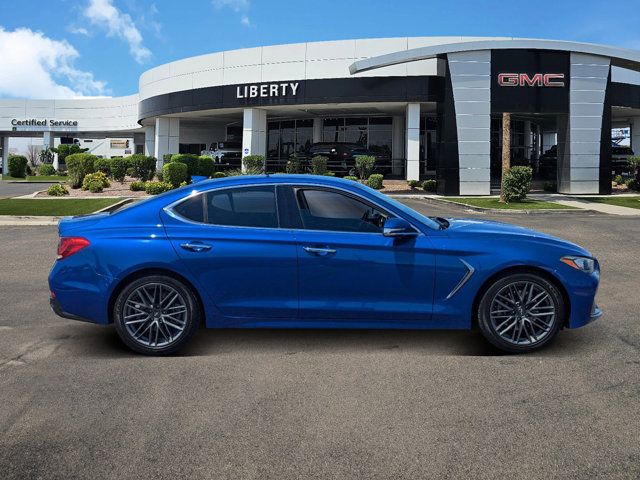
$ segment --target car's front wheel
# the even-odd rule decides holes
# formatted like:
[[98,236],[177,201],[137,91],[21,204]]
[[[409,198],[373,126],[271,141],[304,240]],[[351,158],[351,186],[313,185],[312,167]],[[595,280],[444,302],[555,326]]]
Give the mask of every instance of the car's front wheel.
[[495,346],[507,352],[522,353],[538,349],[549,343],[556,335],[564,319],[564,304],[562,296],[557,287],[542,276],[534,273],[514,273],[498,279],[486,289],[480,301],[478,309],[478,322],[480,329],[487,340]]
[[114,303],[113,317],[117,332],[124,343],[133,350],[140,353],[152,355],[164,355],[174,353],[184,346],[198,328],[200,313],[197,300],[191,289],[175,278],[162,275],[151,275],[134,280],[121,290]]

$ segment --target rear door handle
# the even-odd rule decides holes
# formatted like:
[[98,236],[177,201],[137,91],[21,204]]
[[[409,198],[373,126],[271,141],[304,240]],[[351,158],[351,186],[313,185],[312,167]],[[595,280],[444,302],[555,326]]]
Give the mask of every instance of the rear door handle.
[[180,245],[182,249],[188,250],[194,252],[202,252],[206,251],[211,250],[212,246],[198,242],[187,242],[189,243],[184,243]]
[[332,255],[336,253],[335,249],[319,247],[314,247],[306,246],[302,248],[308,253],[312,255],[321,256],[325,256]]

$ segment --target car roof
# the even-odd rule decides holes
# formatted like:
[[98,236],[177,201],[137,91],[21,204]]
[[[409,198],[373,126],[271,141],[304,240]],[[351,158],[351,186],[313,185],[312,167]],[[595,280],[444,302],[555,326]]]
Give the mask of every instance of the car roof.
[[363,187],[357,182],[336,177],[305,174],[264,174],[262,175],[240,175],[215,179],[211,179],[196,183],[194,186],[210,187],[211,186],[223,186],[267,184],[288,184],[311,183],[319,185],[342,187],[346,185],[350,186]]

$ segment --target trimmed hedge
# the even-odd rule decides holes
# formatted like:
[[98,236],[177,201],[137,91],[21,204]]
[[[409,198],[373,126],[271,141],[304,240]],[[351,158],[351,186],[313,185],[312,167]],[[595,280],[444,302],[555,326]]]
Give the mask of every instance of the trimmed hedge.
[[120,157],[113,157],[111,160],[110,169],[111,175],[114,180],[123,183],[126,175],[127,170],[129,167],[129,163],[128,159]]
[[429,180],[425,180],[422,185],[423,190],[427,192],[436,192],[437,187],[437,183],[436,180],[430,179]]
[[185,164],[187,167],[188,176],[194,175],[198,175],[199,167],[199,156],[192,154],[176,154],[171,156],[171,163],[177,162]]
[[344,179],[353,181],[357,182],[358,181],[358,177],[354,176],[347,176],[343,177]]
[[311,173],[315,175],[320,175],[325,176],[328,172],[327,167],[328,157],[320,155],[316,155],[311,160]]
[[367,179],[373,171],[375,166],[376,160],[374,156],[363,155],[359,155],[355,157],[355,167],[361,180]]
[[260,155],[250,155],[243,157],[242,162],[245,171],[249,174],[260,173],[264,173],[264,156]]
[[182,182],[187,182],[189,178],[188,171],[188,166],[181,162],[175,162],[171,161],[173,162],[168,163],[163,166],[162,171],[163,182],[169,183],[175,188],[179,187]]
[[531,187],[532,179],[532,168],[523,166],[514,166],[504,176],[502,183],[503,192],[506,203],[521,201],[525,199]]
[[42,176],[48,176],[55,175],[56,171],[52,164],[42,164],[38,169],[38,174]]
[[155,157],[147,156],[139,154],[129,156],[128,159],[130,166],[133,170],[133,176],[143,181],[152,180],[155,174],[156,168],[156,161]]
[[145,183],[145,189],[144,187],[145,192],[152,195],[156,195],[173,189],[174,188],[171,184],[164,182],[159,182],[149,181]]
[[135,181],[131,183],[129,188],[130,188],[131,191],[144,191],[145,189],[145,182],[141,181]]
[[225,178],[226,176],[225,172],[219,171],[218,172],[214,172],[213,177],[214,178]]
[[60,184],[54,184],[56,185],[51,185],[47,190],[47,194],[50,196],[61,196],[68,195],[69,193],[65,186],[64,186]]
[[214,174],[215,167],[214,162],[212,158],[208,156],[198,156],[198,163],[199,165],[198,170],[198,174],[203,176],[210,177]]
[[367,181],[368,186],[376,190],[379,190],[383,188],[383,175],[381,174],[371,174],[368,179],[368,183]]
[[111,160],[106,158],[97,158],[94,162],[94,171],[97,172],[101,172],[105,174],[106,176],[110,176],[111,174]]
[[8,159],[8,172],[11,177],[18,178],[25,178],[27,173],[27,167],[28,161],[26,157],[21,155],[11,155]]
[[83,183],[84,178],[86,175],[94,172],[94,163],[97,157],[91,154],[85,153],[77,153],[66,156],[66,160],[67,172],[68,170],[69,183],[72,188],[79,188]]
[[85,175],[82,185],[82,190],[88,190],[94,193],[97,193],[110,186],[110,182],[104,172],[96,172]]

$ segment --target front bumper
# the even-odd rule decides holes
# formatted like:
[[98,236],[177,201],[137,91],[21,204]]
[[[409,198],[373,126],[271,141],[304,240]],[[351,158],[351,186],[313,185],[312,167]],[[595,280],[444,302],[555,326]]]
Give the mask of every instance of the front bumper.
[[603,311],[594,303],[591,310],[589,322],[591,322],[599,318],[603,315]]

